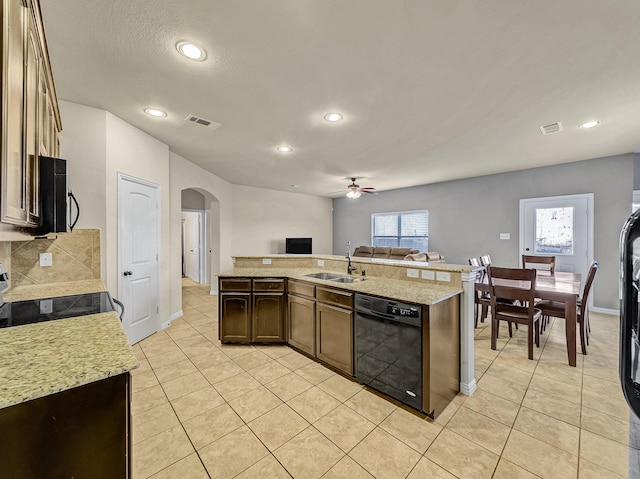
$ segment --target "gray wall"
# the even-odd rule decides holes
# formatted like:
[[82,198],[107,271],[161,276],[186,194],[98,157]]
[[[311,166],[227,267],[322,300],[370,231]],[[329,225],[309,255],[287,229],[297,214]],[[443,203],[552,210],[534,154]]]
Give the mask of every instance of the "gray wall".
[[[468,258],[490,253],[494,263],[505,266],[518,266],[520,257],[518,241],[519,227],[519,199],[587,193],[594,193],[594,258],[600,261],[600,270],[594,286],[594,307],[619,310],[618,287],[619,235],[623,224],[630,214],[634,181],[634,154],[618,156],[466,179],[382,192],[378,195],[364,195],[356,200],[341,198],[333,200],[333,254],[344,254],[348,239],[354,247],[371,243],[371,231],[370,218],[372,213],[429,209],[429,250],[443,254],[449,263],[467,264]],[[499,240],[499,233],[511,233],[511,240]]]

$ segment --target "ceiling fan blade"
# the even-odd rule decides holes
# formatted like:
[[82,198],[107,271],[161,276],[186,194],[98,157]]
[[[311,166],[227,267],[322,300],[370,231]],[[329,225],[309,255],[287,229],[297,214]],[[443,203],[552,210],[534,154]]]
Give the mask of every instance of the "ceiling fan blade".
[[346,190],[342,189],[344,190],[339,190],[327,193],[327,195],[345,194],[348,190]]
[[369,194],[373,194],[375,195],[380,194],[374,189],[360,189],[361,193]]

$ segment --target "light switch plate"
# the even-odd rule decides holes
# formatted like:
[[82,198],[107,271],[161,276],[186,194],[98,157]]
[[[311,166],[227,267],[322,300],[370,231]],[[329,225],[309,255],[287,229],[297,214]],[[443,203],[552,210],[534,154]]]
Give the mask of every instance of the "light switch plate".
[[267,265],[273,264],[272,263],[272,262],[271,258],[263,258],[262,263],[262,264]]
[[43,267],[52,266],[52,253],[40,253],[40,257],[39,263],[40,261],[40,266]]
[[500,233],[499,237],[500,237],[501,240],[509,240],[510,238],[510,233]]

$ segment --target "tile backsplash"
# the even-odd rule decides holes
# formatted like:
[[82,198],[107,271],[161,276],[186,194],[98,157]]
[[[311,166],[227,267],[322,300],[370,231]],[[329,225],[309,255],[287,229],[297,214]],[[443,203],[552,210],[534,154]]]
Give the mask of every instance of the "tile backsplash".
[[[24,241],[0,242],[0,261],[10,275],[10,286],[16,286],[26,284],[37,284],[56,283],[89,279],[99,279],[101,275],[100,254],[100,229],[78,229],[71,233],[59,233],[54,237]],[[40,253],[52,253],[52,266],[40,267]]]

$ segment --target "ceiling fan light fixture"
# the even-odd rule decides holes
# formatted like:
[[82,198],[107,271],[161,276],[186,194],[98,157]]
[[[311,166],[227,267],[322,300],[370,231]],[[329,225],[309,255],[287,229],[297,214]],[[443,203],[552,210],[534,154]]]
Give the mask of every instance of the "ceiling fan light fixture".
[[598,125],[599,123],[600,122],[595,120],[591,120],[580,124],[581,129],[582,128],[589,129],[594,127]]
[[333,122],[337,122],[343,119],[343,115],[339,113],[335,112],[325,114],[324,118],[326,121]]
[[158,118],[165,117],[167,116],[167,113],[161,110],[152,108],[146,108],[145,107],[144,112],[151,116]]
[[356,189],[353,189],[348,192],[347,192],[346,196],[351,199],[355,199],[360,197],[361,196],[361,192],[360,191]]
[[192,60],[197,61],[203,61],[206,57],[206,51],[202,48],[191,42],[182,41],[182,42],[177,43],[176,47],[179,52],[184,56]]

